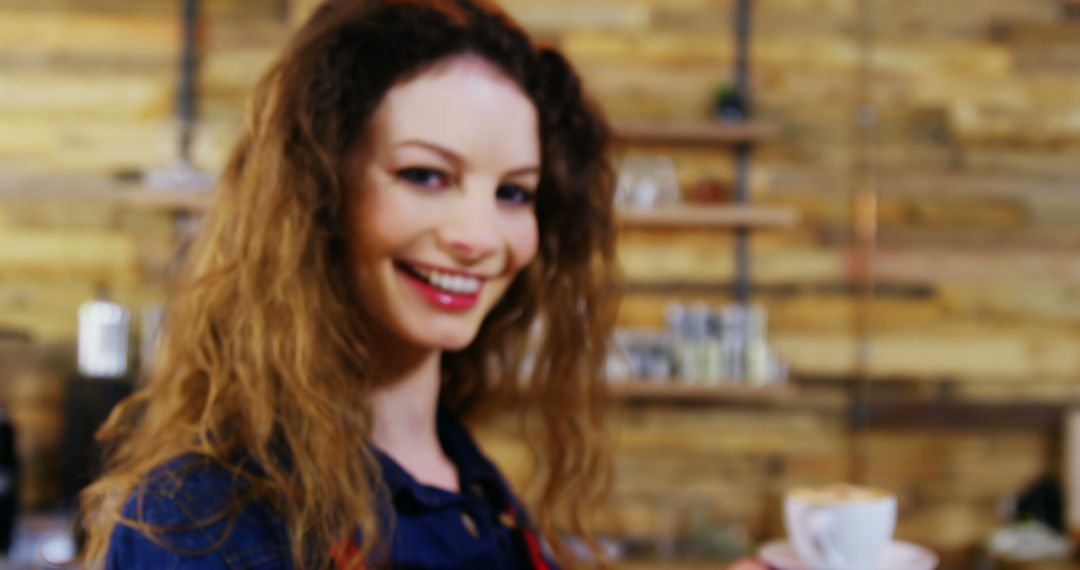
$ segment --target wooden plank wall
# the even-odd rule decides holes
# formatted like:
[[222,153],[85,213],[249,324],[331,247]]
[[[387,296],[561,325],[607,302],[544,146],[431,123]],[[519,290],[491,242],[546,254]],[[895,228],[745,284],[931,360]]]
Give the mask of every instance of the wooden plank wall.
[[[877,43],[874,99],[877,104],[881,247],[876,266],[882,285],[873,313],[873,375],[915,390],[981,401],[1075,401],[1080,393],[1080,190],[1080,21],[1069,18],[1061,0],[980,0],[976,2],[881,0],[873,3]],[[756,152],[751,180],[754,201],[799,207],[806,221],[794,230],[755,236],[753,268],[776,344],[798,374],[818,379],[851,377],[854,360],[849,221],[858,3],[854,0],[772,0],[754,3],[753,80],[757,115],[780,123],[784,136]],[[176,123],[172,118],[178,36],[175,2],[160,0],[6,0],[0,4],[0,176],[129,174],[165,166],[176,156]],[[642,406],[626,410],[617,423],[619,476],[611,508],[596,519],[613,534],[646,535],[698,519],[743,523],[759,539],[780,533],[776,499],[786,485],[848,477],[851,455],[844,414],[809,410]],[[0,328],[29,333],[32,347],[7,349],[2,399],[12,403],[28,434],[21,450],[42,466],[57,452],[46,411],[60,401],[52,383],[15,378],[64,377],[74,336],[76,307],[101,284],[136,310],[164,298],[155,276],[170,255],[173,229],[169,216],[102,203],[0,201]],[[732,70],[731,0],[508,0],[503,4],[532,31],[565,49],[611,117],[694,118],[707,115],[710,95]],[[1001,503],[1056,462],[1052,433],[1012,430],[940,432],[913,428],[875,431],[861,441],[871,481],[896,489],[903,498],[902,536],[948,548],[970,547],[996,524]],[[209,172],[220,167],[243,116],[246,96],[292,24],[312,3],[217,0],[209,3],[194,160]],[[730,238],[717,232],[638,231],[623,234],[620,252],[628,279],[722,283],[731,278]],[[681,182],[731,177],[732,163],[724,151],[652,147],[676,159]],[[625,326],[659,326],[664,305],[677,296],[654,293],[630,296],[620,318]],[[524,475],[521,451],[493,428],[483,438],[512,474]],[[51,488],[28,486],[27,503],[48,502]],[[724,303],[718,295],[691,298]]]
[[[1075,402],[1080,390],[1080,223],[1080,122],[1080,28],[1057,1],[1002,0],[952,3],[897,1],[871,2],[876,35],[874,98],[877,114],[880,251],[875,264],[882,285],[872,311],[872,373],[894,392],[932,394],[989,403],[1024,401]],[[702,516],[718,522],[744,521],[758,538],[781,534],[777,498],[787,485],[849,477],[854,448],[865,463],[867,480],[898,491],[902,500],[901,536],[952,551],[973,547],[997,524],[1011,497],[1036,478],[1057,468],[1053,432],[1000,428],[989,430],[878,429],[852,443],[842,415],[793,410],[633,409],[620,423],[622,447],[614,526],[626,534],[642,534],[675,520],[686,526]],[[787,0],[754,3],[753,78],[758,114],[783,124],[783,140],[757,150],[751,179],[754,201],[798,206],[807,222],[795,231],[757,235],[752,245],[754,280],[763,286],[758,300],[768,307],[773,337],[796,372],[815,377],[850,377],[855,360],[849,211],[859,3],[852,1]],[[711,89],[731,77],[731,1],[558,2],[558,10],[521,0],[507,6],[565,48],[612,117],[693,118],[707,114]],[[622,257],[629,280],[721,283],[731,278],[730,239],[707,232],[638,231],[622,236]],[[684,186],[704,177],[730,178],[732,164],[723,154],[699,149],[651,148],[676,158]],[[629,296],[620,315],[625,326],[660,326],[668,294],[642,294]],[[722,304],[724,295],[697,297]]]

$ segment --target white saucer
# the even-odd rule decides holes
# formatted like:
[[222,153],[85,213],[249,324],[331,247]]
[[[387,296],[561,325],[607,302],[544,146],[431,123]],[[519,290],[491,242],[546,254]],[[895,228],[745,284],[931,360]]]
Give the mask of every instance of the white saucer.
[[[931,551],[921,546],[906,542],[894,541],[887,545],[878,568],[869,570],[934,570],[939,562],[938,556]],[[774,540],[761,547],[759,553],[760,559],[775,570],[815,570],[802,561],[790,543],[785,540]]]

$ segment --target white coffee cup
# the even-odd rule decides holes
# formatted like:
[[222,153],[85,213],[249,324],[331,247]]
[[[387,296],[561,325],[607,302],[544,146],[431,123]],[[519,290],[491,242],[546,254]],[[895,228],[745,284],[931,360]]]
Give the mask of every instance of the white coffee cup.
[[897,520],[897,505],[895,496],[882,490],[845,484],[835,484],[826,486],[794,489],[786,493],[784,501],[785,523],[789,540],[802,560],[813,570],[876,570],[882,554],[892,538]]

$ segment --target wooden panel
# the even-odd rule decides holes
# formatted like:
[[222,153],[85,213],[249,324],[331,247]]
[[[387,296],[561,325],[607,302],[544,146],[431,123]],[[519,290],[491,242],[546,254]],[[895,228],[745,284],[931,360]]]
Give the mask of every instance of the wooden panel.
[[[134,4],[128,0],[5,0],[4,10],[20,11],[29,10],[44,14],[105,14],[121,16],[136,15],[173,16],[178,14],[178,3],[166,0],[144,0]],[[202,13],[207,17],[213,19],[230,18],[243,19],[276,16],[281,17],[279,3],[260,0],[217,0],[213,2],[201,3]]]
[[747,206],[721,206],[705,204],[682,204],[675,206],[661,206],[639,209],[626,208],[618,212],[618,219],[621,226],[642,228],[655,227],[715,228],[717,229],[743,227],[766,228],[783,228],[795,225],[799,219],[798,212],[792,209],[770,208]]
[[[657,234],[628,232],[619,237],[619,258],[627,279],[632,282],[657,283],[668,281],[680,281],[696,283],[714,283],[731,281],[733,262],[732,249],[721,247],[715,238],[698,235],[669,235],[660,240]],[[847,251],[825,248],[795,247],[766,249],[753,246],[753,279],[762,283],[789,282],[833,282],[841,280],[847,273]]]
[[729,145],[740,143],[756,143],[778,135],[778,128],[774,125],[762,123],[727,123],[716,121],[707,122],[703,121],[694,122],[688,121],[662,121],[652,122],[624,120],[614,123],[614,130],[617,138],[627,142],[643,142],[676,144]]
[[908,1],[890,1],[883,4],[876,19],[880,33],[894,37],[899,41],[904,39],[934,37],[968,38],[974,42],[982,41],[987,28],[1002,21],[1019,22],[1054,22],[1059,16],[1058,6],[1053,0],[1026,2],[1011,0],[982,0],[960,9],[942,9],[942,5],[931,0],[912,0]]
[[1074,284],[1080,282],[1080,253],[1066,252],[1043,252],[1027,250],[1005,250],[953,251],[940,249],[879,251],[875,265],[875,271],[878,278],[889,281],[984,283],[1003,282],[1048,282]]
[[[113,61],[136,59],[174,62],[180,47],[179,27],[174,16],[127,14],[123,16],[94,13],[23,11],[0,10],[0,53],[13,53],[25,56],[67,57],[88,60],[92,58],[106,58]],[[132,46],[138,46],[138,50],[132,50]]]
[[[123,117],[93,116],[67,120],[54,120],[43,114],[35,117],[5,115],[0,109],[0,118],[7,129],[0,133],[0,169],[24,176],[28,174],[40,175],[65,174],[97,176],[144,171],[168,166],[178,157],[178,137],[176,123],[165,117]],[[220,168],[238,132],[238,125],[206,121],[196,127],[193,151],[195,165],[210,171]]]
[[[916,331],[875,335],[867,347],[875,354],[870,368],[874,375],[886,377],[907,377],[926,380],[957,378],[972,382],[1009,382],[1021,384],[1036,381],[1059,381],[1080,377],[1080,349],[1075,334],[1048,335],[1037,332],[1010,332],[1006,330],[988,330],[981,332],[938,332]],[[771,337],[783,359],[789,362],[793,370],[809,374],[846,376],[854,373],[856,344],[852,336],[844,335],[797,335],[775,330]]]
[[8,230],[0,230],[0,242],[7,246],[0,249],[0,264],[7,276],[50,276],[54,278],[63,278],[75,275],[136,278],[136,240],[134,236],[111,232],[99,232]]
[[172,78],[165,74],[155,76],[142,74],[89,74],[67,73],[60,75],[42,72],[26,71],[0,75],[0,106],[5,114],[49,117],[56,121],[61,116],[106,117],[165,117],[171,110],[171,96]]
[[224,94],[231,95],[234,103],[239,107],[245,105],[258,81],[269,69],[271,64],[277,59],[279,46],[272,46],[239,47],[226,50],[217,50],[205,56],[200,71],[201,86],[206,97],[220,97]]
[[1080,285],[1067,283],[1063,280],[1040,279],[1034,282],[1012,283],[952,283],[938,287],[938,294],[942,302],[957,312],[964,312],[983,319],[1001,319],[1009,321],[1043,321],[1073,323],[1080,321]]
[[181,190],[157,189],[141,183],[122,181],[90,176],[70,177],[53,176],[49,177],[16,178],[0,181],[0,200],[31,201],[52,201],[69,202],[76,201],[103,202],[127,208],[174,211],[200,211],[208,207],[212,194],[212,190],[203,189]]
[[530,29],[540,33],[561,31],[565,29],[578,27],[626,30],[639,30],[648,27],[650,19],[650,8],[647,1],[639,0],[578,0],[570,2],[560,0],[556,6],[551,2],[537,2],[533,0],[508,0],[500,3],[509,13]]

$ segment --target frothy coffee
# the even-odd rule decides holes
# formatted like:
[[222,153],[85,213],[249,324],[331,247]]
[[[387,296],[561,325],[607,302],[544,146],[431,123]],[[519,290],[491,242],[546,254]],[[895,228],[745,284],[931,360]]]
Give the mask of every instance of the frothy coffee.
[[788,493],[789,496],[809,503],[820,504],[832,504],[839,503],[876,501],[890,497],[891,493],[880,489],[844,483],[834,483],[828,485],[812,487],[801,487],[793,489]]
[[784,520],[789,539],[801,558],[809,568],[835,570],[866,570],[877,567],[883,551],[894,533],[897,517],[897,503],[895,495],[880,489],[843,483],[804,487],[791,490],[784,499]]

